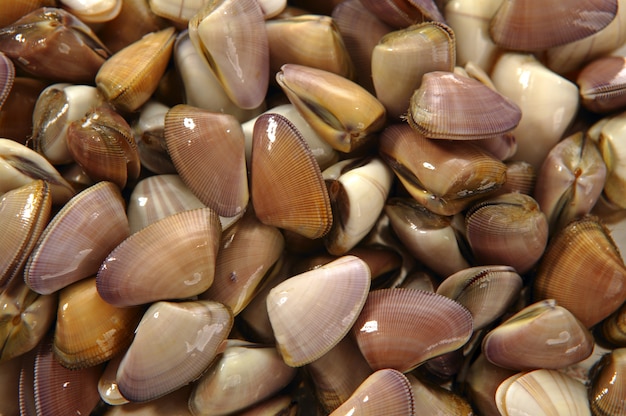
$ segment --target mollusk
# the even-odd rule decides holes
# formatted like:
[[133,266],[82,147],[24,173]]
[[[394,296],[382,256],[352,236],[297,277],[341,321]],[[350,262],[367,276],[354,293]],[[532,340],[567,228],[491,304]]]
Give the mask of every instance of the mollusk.
[[0,52],[0,109],[1,109],[13,85],[15,78],[15,67],[11,60],[7,57],[4,53]]
[[620,109],[626,106],[626,57],[609,56],[607,57],[599,58],[591,62],[584,67],[579,74],[576,81],[579,87],[582,100],[581,104],[591,111],[602,113],[606,113]]
[[119,0],[61,0],[60,3],[74,15],[83,21],[89,23],[100,23],[112,20],[120,13],[123,1]]
[[[623,122],[626,118],[626,112],[621,112],[614,116],[603,119],[594,124],[588,133],[597,144],[607,169],[607,175],[603,190],[603,196],[613,204],[621,208],[626,208],[626,199],[623,191],[626,180],[626,171],[624,161],[626,157],[626,148],[624,138],[625,126]],[[594,132],[599,130],[599,135]]]
[[402,28],[425,20],[429,20],[443,22],[444,18],[433,0],[361,0],[362,5],[379,18],[391,26],[398,28]]
[[622,416],[626,414],[626,399],[623,381],[623,375],[626,368],[626,348],[618,348],[605,355],[596,365],[592,370],[591,381],[591,385],[589,391],[589,397],[592,413],[597,416],[608,415]]

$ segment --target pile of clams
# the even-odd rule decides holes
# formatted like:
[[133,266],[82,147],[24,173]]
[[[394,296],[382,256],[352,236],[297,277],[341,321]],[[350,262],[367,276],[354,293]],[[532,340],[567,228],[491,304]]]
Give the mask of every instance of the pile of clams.
[[0,415],[461,415],[626,415],[626,147],[626,0],[323,0],[0,0],[0,309]]

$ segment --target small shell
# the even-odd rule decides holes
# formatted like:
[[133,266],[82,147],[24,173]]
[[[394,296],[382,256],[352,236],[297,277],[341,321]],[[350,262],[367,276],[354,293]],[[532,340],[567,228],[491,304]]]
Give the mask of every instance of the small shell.
[[302,366],[316,360],[330,350],[346,335],[357,318],[366,300],[370,285],[370,270],[363,261],[353,256],[344,256],[320,268],[291,277],[274,287],[268,295],[266,300],[268,313],[279,350],[285,362],[292,367]]
[[470,416],[474,415],[472,408],[465,398],[436,384],[424,381],[419,379],[413,375],[406,375],[411,384],[411,388],[415,399],[415,411],[416,415],[441,415]]
[[187,298],[204,292],[213,282],[216,258],[221,234],[221,227],[217,214],[209,208],[200,208],[175,214],[154,223],[132,235],[116,247],[101,264],[97,277],[97,286],[100,296],[107,302],[116,306],[128,306],[142,304],[158,300]]
[[598,125],[600,130],[599,137],[596,141],[601,154],[607,169],[607,175],[603,191],[603,195],[612,203],[621,208],[626,208],[626,195],[623,191],[626,184],[626,162],[626,141],[624,141],[624,122],[626,119],[626,112],[622,112],[615,116],[609,118],[605,118],[596,123],[592,128]]
[[164,123],[166,114],[171,107],[154,100],[149,100],[141,109],[139,117],[131,125],[137,146],[140,159],[143,167],[156,174],[172,174],[177,172],[167,152],[164,135]]
[[609,415],[618,416],[622,416],[626,414],[626,390],[624,384],[624,371],[626,371],[626,348],[619,348],[604,356],[592,371],[591,384],[589,391],[589,399],[593,415],[600,416]]
[[60,3],[74,15],[84,22],[93,23],[103,23],[114,19],[121,11],[123,0],[61,0]]
[[271,113],[260,116],[255,124],[251,158],[251,197],[256,215],[262,223],[293,231],[311,239],[322,237],[329,232],[332,223],[332,213],[328,194],[320,169],[309,148],[294,125],[281,115]]
[[520,122],[522,113],[519,107],[512,101],[475,79],[458,75],[454,73],[441,71],[428,72],[423,76],[421,86],[412,94],[407,120],[412,127],[427,137],[431,138],[461,140],[481,139],[503,134],[513,130]]
[[468,341],[473,331],[471,314],[467,309],[458,303],[444,296],[422,290],[396,288],[371,291],[364,307],[353,327],[352,332],[362,353],[372,369],[393,368],[404,373],[410,371],[429,359],[460,348]]
[[[44,230],[28,260],[24,273],[24,281],[35,291],[42,294],[50,294],[72,283],[95,274],[108,253],[129,235],[129,228],[120,192],[116,186],[109,182],[101,182],[83,191],[67,203],[55,216]],[[75,232],[81,230],[80,234]]]
[[15,78],[15,68],[12,62],[4,53],[0,52],[0,109],[1,109],[8,95],[12,88]]
[[616,345],[622,347],[626,347],[626,304],[623,304],[619,309],[603,321],[601,331],[603,338],[613,345]]
[[469,368],[465,381],[467,395],[473,404],[475,409],[480,412],[479,414],[486,416],[502,416],[497,408],[495,401],[495,393],[498,387],[503,381],[517,373],[516,371],[504,369],[491,363],[485,358],[484,354],[480,354]]
[[21,77],[19,76],[15,78],[11,89],[5,100],[4,104],[0,110],[0,137],[11,137],[15,142],[26,144],[32,136],[32,122],[33,110],[38,97],[41,92],[48,84],[42,80],[28,77]]
[[[153,303],[145,313],[135,332],[135,337],[120,364],[116,376],[120,392],[129,400],[139,402],[153,400],[171,392],[199,378],[220,351],[222,345],[233,325],[233,318],[228,308],[216,302],[201,301],[173,303],[160,301]],[[155,342],[158,338],[161,342]]]
[[444,20],[434,0],[361,0],[362,5],[384,22],[395,28],[402,28],[423,21],[434,21],[443,22]]
[[593,61],[584,67],[578,75],[576,82],[579,86],[581,97],[581,104],[586,108],[592,111],[600,113],[608,113],[612,111],[618,110],[626,106],[626,57],[608,56]]
[[229,217],[242,214],[248,202],[248,187],[245,160],[244,135],[239,122],[231,115],[211,112],[183,104],[170,108],[165,118],[164,134],[168,152],[181,178],[189,188],[202,202],[222,216]]

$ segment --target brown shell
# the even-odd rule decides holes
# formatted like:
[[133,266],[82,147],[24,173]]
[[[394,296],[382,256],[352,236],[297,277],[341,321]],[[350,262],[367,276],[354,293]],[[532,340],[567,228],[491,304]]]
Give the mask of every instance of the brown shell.
[[444,296],[416,289],[395,288],[376,290],[370,293],[363,309],[352,329],[352,334],[355,338],[360,349],[372,369],[394,368],[402,372],[410,371],[429,359],[459,349],[468,341],[473,331],[472,317],[470,312],[460,304]]
[[15,78],[15,68],[12,62],[4,53],[0,52],[0,109],[1,109],[8,95],[12,88]]
[[606,56],[608,57],[599,58],[586,65],[580,72],[576,80],[580,90],[582,105],[589,110],[600,113],[607,113],[621,109],[626,105],[626,57],[614,56]]
[[105,301],[115,306],[125,306],[138,305],[158,300],[186,298],[197,295],[207,290],[213,282],[216,258],[221,234],[221,226],[217,214],[209,208],[201,208],[174,214],[152,224],[132,235],[115,248],[102,263],[97,275],[97,284],[98,292]]
[[416,23],[424,21],[434,21],[443,22],[444,18],[433,0],[361,0],[362,6],[366,8],[381,20],[393,27],[398,28],[403,28]]
[[243,212],[248,202],[248,188],[245,158],[245,138],[239,122],[233,115],[212,112],[187,105],[177,105],[168,111],[165,118],[164,134],[168,152],[182,180],[201,201],[222,216],[231,217]]
[[626,413],[626,403],[624,399],[626,394],[624,372],[626,369],[626,348],[618,348],[603,356],[593,369],[591,375],[591,384],[589,390],[589,400],[593,416],[618,415],[622,415]]
[[253,138],[251,161],[251,197],[255,212],[260,221],[266,224],[293,231],[306,237],[313,239],[321,237],[328,233],[332,224],[332,214],[329,197],[320,169],[308,146],[295,126],[285,118],[277,114],[268,113],[260,116],[255,124]]

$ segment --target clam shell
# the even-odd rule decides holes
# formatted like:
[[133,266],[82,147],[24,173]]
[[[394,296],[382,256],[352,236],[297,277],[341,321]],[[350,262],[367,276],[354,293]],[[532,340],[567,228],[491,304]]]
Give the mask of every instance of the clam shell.
[[624,303],[619,309],[603,321],[601,329],[602,337],[610,343],[622,347],[626,347],[626,306]]
[[624,372],[626,369],[626,348],[618,348],[603,356],[592,371],[592,379],[589,391],[589,397],[592,413],[599,416],[604,415],[622,415],[626,414],[626,403],[625,398],[626,393],[624,383]]
[[102,401],[108,404],[116,407],[130,402],[123,396],[119,391],[116,376],[119,365],[125,353],[122,353],[115,356],[108,361],[102,374],[98,382],[98,390]]
[[32,136],[32,121],[33,109],[39,95],[44,88],[49,85],[43,80],[17,76],[14,81],[11,89],[5,100],[4,104],[0,110],[0,137],[10,137],[16,142],[23,144],[27,143]]
[[109,102],[119,110],[132,112],[136,110],[147,101],[156,89],[159,82],[164,73],[170,58],[175,38],[175,30],[172,26],[160,31],[149,34],[127,46],[110,57],[100,68],[95,78],[95,82],[98,88]]
[[502,416],[497,408],[495,401],[495,393],[500,384],[508,378],[516,374],[516,371],[505,369],[495,365],[490,362],[485,358],[484,354],[480,354],[470,366],[465,379],[466,385],[466,392],[474,407],[481,415],[488,416]]
[[416,414],[444,415],[443,414],[449,415],[469,416],[474,414],[470,405],[465,398],[436,384],[421,380],[413,375],[406,375],[409,380],[415,401]]
[[329,415],[336,416],[354,414],[366,416],[371,416],[384,414],[411,415],[415,415],[415,404],[410,382],[405,375],[398,371],[391,369],[381,369],[369,376],[346,401],[333,412]]
[[243,213],[248,201],[248,189],[245,160],[244,135],[240,125],[236,118],[228,114],[214,113],[187,105],[177,105],[169,110],[165,118],[164,134],[168,152],[182,180],[201,201],[222,216],[230,217]]
[[55,356],[63,366],[72,369],[90,367],[107,361],[127,348],[132,340],[135,328],[142,316],[142,309],[138,307],[132,308],[118,308],[107,303],[98,296],[95,276],[75,283],[61,290],[59,294],[59,299],[53,349]]
[[188,400],[191,389],[191,385],[180,388],[173,392],[149,402],[131,403],[110,406],[104,414],[106,416],[160,416],[164,415],[189,416],[194,416],[188,408]]
[[91,0],[87,1],[81,0],[61,0],[60,2],[65,8],[84,22],[95,23],[103,23],[114,19],[121,11],[123,0]]
[[622,112],[615,116],[603,119],[595,124],[592,128],[597,126],[600,130],[599,137],[596,141],[601,154],[607,169],[607,175],[603,191],[604,197],[617,206],[621,208],[626,207],[626,199],[623,191],[626,181],[626,173],[624,161],[626,158],[626,147],[623,140],[624,122],[626,118],[626,112]]
[[532,195],[536,185],[536,176],[537,176],[535,168],[530,163],[522,161],[511,162],[506,163],[507,168],[506,175],[506,182],[495,194],[500,194],[516,192],[528,195]]
[[111,250],[129,235],[129,228],[120,192],[116,186],[109,182],[100,182],[75,196],[57,213],[44,230],[29,258],[24,271],[24,279],[31,289],[42,294],[50,294],[72,283],[95,274],[103,260]]
[[521,110],[514,102],[477,80],[443,71],[435,71],[424,74],[421,85],[412,95],[410,101],[409,113],[407,119],[412,127],[427,137],[431,138],[461,140],[468,139],[481,139],[503,134],[511,131],[517,126],[521,119]]
[[8,95],[12,88],[14,82],[15,76],[15,68],[12,62],[4,53],[0,52],[0,109],[1,109]]
[[164,126],[165,116],[171,107],[154,100],[149,100],[141,109],[139,117],[131,125],[137,146],[140,159],[143,167],[156,174],[172,174],[177,172],[167,152],[164,135]]
[[361,0],[362,5],[384,22],[395,28],[402,28],[423,21],[435,21],[442,22],[445,21],[437,6],[433,0]]
[[280,354],[289,366],[298,367],[309,363],[321,357],[339,342],[349,331],[365,302],[370,285],[370,271],[366,264],[355,256],[344,256],[317,269],[294,276],[275,286],[269,293],[266,300],[268,313]]
[[394,288],[396,289],[381,289],[370,292],[364,307],[353,327],[352,332],[362,353],[372,369],[394,368],[402,372],[410,371],[429,359],[460,348],[468,341],[473,331],[471,314],[467,309],[458,303],[444,296],[416,289]]
[[576,82],[579,86],[581,97],[581,104],[586,108],[592,111],[600,113],[606,113],[617,110],[626,106],[626,57],[609,56],[607,57],[599,58],[586,65],[578,75]]
[[290,230],[309,238],[318,238],[324,236],[330,229],[332,222],[332,214],[329,197],[318,165],[299,132],[286,118],[277,114],[264,114],[258,118],[254,128],[251,161],[251,197],[255,212],[260,221],[266,224]]
[[[231,340],[227,345],[224,351],[201,378],[196,383],[189,399],[189,407],[192,413],[197,416],[206,415],[220,415],[229,414],[243,409],[259,402],[274,395],[289,383],[296,376],[296,369],[290,367],[285,364],[274,347],[265,347],[261,345],[241,341]],[[238,380],[234,384],[231,380]]]
[[200,208],[174,214],[158,221],[132,235],[116,247],[102,262],[97,275],[97,284],[98,292],[105,301],[116,306],[125,306],[138,305],[158,300],[187,298],[204,292],[213,283],[215,264],[221,233],[221,227],[217,214],[209,208]]
[[[135,332],[135,337],[120,364],[116,376],[120,392],[129,400],[139,402],[153,400],[171,392],[199,378],[220,351],[222,345],[233,325],[233,318],[228,308],[216,302],[206,301],[195,301],[175,303],[159,301],[151,305],[145,313]],[[158,338],[163,342],[154,342]]]
[[596,324],[618,309],[626,299],[626,268],[618,250],[611,238],[608,229],[595,217],[586,217],[571,222],[553,237],[539,265],[533,288],[535,299],[555,299],[557,303],[570,311],[588,328]]

